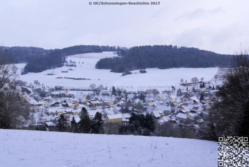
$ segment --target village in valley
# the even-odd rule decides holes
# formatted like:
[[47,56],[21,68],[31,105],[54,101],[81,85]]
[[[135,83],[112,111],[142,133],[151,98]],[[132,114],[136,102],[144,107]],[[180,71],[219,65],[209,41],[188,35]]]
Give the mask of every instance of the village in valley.
[[0,12],[0,120],[0,167],[170,167],[197,167],[232,166],[249,167],[249,67],[249,24],[246,20],[249,16],[249,0],[219,0],[202,1],[194,0],[187,1],[153,0],[85,0],[8,0],[1,1]]
[[[173,86],[167,90],[150,89],[141,91],[130,91],[114,87],[108,88],[101,85],[99,86],[91,84],[88,89],[67,89],[61,86],[56,86],[52,88],[48,88],[36,81],[32,84],[28,84],[22,81],[18,82],[25,98],[32,106],[33,110],[31,122],[30,121],[28,126],[39,128],[45,127],[48,130],[55,129],[59,117],[63,114],[69,127],[73,118],[75,119],[76,123],[80,121],[80,113],[82,108],[86,108],[90,118],[93,118],[97,112],[101,113],[105,123],[125,125],[128,123],[132,113],[139,114],[151,114],[158,124],[169,123],[183,126],[198,130],[204,121],[204,117],[208,115],[208,111],[212,103],[216,101],[215,94],[218,86],[216,80],[205,82],[202,77],[201,79],[195,77],[188,81],[181,79],[180,84],[178,87]],[[217,74],[215,78],[219,78]]]

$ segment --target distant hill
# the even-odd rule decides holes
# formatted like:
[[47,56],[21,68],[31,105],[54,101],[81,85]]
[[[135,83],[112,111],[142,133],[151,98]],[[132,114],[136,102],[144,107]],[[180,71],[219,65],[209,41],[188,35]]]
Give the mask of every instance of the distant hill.
[[5,56],[6,62],[7,63],[18,63],[27,62],[33,58],[39,56],[43,56],[49,53],[52,50],[46,50],[42,48],[34,47],[8,47],[0,46],[0,57]]
[[164,69],[168,68],[189,67],[193,68],[208,67],[229,67],[231,64],[232,55],[227,55],[219,54],[212,52],[208,51],[200,50],[196,48],[179,47],[173,46],[162,46],[156,45],[158,46],[145,46],[135,47],[125,50],[119,51],[119,57],[111,58],[106,58],[102,59],[96,64],[96,68],[101,69],[111,69],[112,72],[126,72],[132,70],[148,68],[157,68]]
[[42,48],[32,47],[8,47],[0,46],[0,58],[4,58],[4,63],[27,63],[27,64],[24,70],[24,73],[33,72],[41,72],[48,69],[59,67],[63,66],[65,59],[66,56],[71,55],[78,54],[95,52],[112,51],[116,51],[115,47],[106,46],[88,45],[80,45],[78,46],[74,46],[61,49],[53,49],[47,50]]
[[117,52],[119,56],[114,58],[106,58],[102,59],[96,64],[96,68],[101,69],[109,69],[113,72],[126,72],[132,70],[148,68],[159,68],[163,69],[167,68],[188,67],[196,68],[199,67],[228,67],[232,63],[230,63],[233,56],[231,55],[218,54],[213,52],[208,51],[200,50],[196,48],[191,48],[171,46],[160,45],[152,46],[145,46],[133,47],[129,49],[120,48],[108,46],[86,45],[81,45],[77,46],[74,46],[61,49],[46,49],[35,47],[6,47],[0,46],[0,57],[8,57],[3,60],[7,63],[27,63],[23,73],[34,72],[41,72],[48,69],[59,67],[63,66],[66,56],[78,54],[98,52],[109,51],[113,51]]
[[80,45],[78,46],[74,46],[61,49],[51,50],[45,55],[41,56],[37,56],[30,59],[24,69],[24,73],[33,72],[41,72],[45,70],[58,67],[62,67],[65,62],[65,60],[66,56],[78,54],[89,53],[97,52],[110,51],[114,51],[117,49],[114,47],[105,46],[87,45]]

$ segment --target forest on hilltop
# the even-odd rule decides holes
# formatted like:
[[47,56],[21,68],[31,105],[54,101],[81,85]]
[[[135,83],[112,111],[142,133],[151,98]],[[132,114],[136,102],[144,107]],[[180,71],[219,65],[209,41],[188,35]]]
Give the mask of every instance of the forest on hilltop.
[[6,55],[7,59],[4,61],[7,63],[27,63],[24,70],[24,73],[33,72],[41,72],[45,70],[60,67],[62,67],[65,62],[66,56],[78,54],[111,51],[117,52],[118,57],[110,58],[104,58],[97,62],[96,67],[98,69],[109,69],[113,72],[127,72],[132,70],[150,68],[158,68],[162,69],[171,68],[187,67],[192,68],[219,67],[230,67],[233,56],[231,55],[218,54],[213,52],[201,50],[194,48],[180,47],[169,45],[141,46],[133,47],[129,49],[109,46],[87,45],[80,45],[78,46],[74,46],[61,49],[46,49],[34,47],[0,47],[0,58]]
[[27,63],[26,67],[25,65],[24,73],[33,72],[41,72],[48,69],[59,67],[63,66],[64,65],[66,56],[78,54],[109,51],[115,51],[118,49],[115,47],[108,46],[86,45],[77,45],[79,46],[74,46],[61,49],[51,49],[47,50],[42,48],[32,47],[0,47],[0,58],[4,58],[5,59],[5,63]]
[[102,59],[96,64],[96,68],[101,69],[111,69],[112,72],[126,72],[132,70],[150,68],[157,68],[164,69],[168,68],[189,67],[193,68],[218,67],[230,67],[233,56],[231,55],[218,54],[213,52],[201,50],[195,48],[191,48],[171,46],[162,46],[156,45],[158,46],[144,46],[134,47],[126,50],[122,50],[118,52],[119,57],[111,58],[106,58]]

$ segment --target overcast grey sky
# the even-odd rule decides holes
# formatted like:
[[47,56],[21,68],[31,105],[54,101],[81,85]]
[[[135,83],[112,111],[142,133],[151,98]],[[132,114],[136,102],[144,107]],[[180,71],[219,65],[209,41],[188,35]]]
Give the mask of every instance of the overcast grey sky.
[[[0,45],[9,46],[35,46],[47,48],[60,48],[73,45],[86,44],[113,45],[128,46],[154,44],[171,44],[181,46],[186,46],[197,47],[222,53],[236,53],[242,51],[249,51],[249,0],[161,0],[161,5],[157,6],[88,6],[88,0],[0,0]],[[124,0],[102,0],[105,1],[126,1]]]

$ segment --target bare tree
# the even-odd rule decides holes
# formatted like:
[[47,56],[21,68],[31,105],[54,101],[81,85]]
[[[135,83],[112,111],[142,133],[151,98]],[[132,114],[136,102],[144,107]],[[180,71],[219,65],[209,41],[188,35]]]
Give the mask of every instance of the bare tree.
[[11,84],[15,81],[16,73],[16,68],[15,66],[11,64],[7,64],[8,60],[7,62],[7,58],[8,56],[6,52],[5,54],[1,56],[0,54],[0,90],[2,90],[6,85],[7,84]]
[[15,81],[16,75],[16,70],[15,66],[10,64],[6,64],[6,60],[4,56],[1,56],[0,67],[0,128],[17,128],[21,126],[25,123],[29,116],[29,110],[30,110],[28,102],[24,99],[20,93]]
[[192,83],[197,84],[199,81],[197,77],[193,77],[191,80]]

